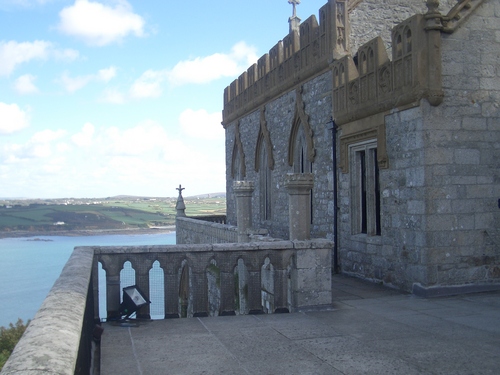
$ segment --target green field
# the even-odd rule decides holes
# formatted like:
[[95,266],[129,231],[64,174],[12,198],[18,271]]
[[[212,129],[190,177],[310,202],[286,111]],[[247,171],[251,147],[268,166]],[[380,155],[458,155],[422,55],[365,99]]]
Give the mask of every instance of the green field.
[[[109,198],[101,200],[78,200],[74,199],[69,203],[62,200],[45,201],[38,203],[23,201],[8,202],[8,204],[0,205],[0,231],[4,232],[11,231],[23,231],[50,232],[64,230],[72,230],[133,229],[168,226],[175,225],[175,211],[176,199],[168,198],[131,198]],[[185,198],[186,216],[200,216],[225,215],[226,207],[225,198],[220,197],[216,198]]]

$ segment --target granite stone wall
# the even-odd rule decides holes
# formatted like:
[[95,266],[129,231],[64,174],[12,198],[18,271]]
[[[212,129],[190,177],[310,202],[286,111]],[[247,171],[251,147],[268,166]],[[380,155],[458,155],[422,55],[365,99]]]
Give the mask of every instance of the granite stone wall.
[[[260,204],[261,187],[259,183],[259,172],[255,170],[255,157],[258,137],[260,130],[260,111],[255,111],[240,119],[239,124],[239,130],[245,157],[246,180],[255,182],[252,205],[252,215],[253,227],[267,229],[272,237],[287,239],[289,234],[288,209],[288,195],[284,186],[284,179],[287,173],[292,173],[293,169],[288,163],[289,140],[291,135],[296,105],[296,89],[268,102],[265,106],[265,116],[273,149],[274,168],[272,172],[272,194],[271,220],[262,220]],[[331,115],[331,72],[328,71],[303,84],[302,97],[305,112],[309,117],[309,123],[313,132],[313,140],[316,154],[312,167],[312,172],[315,176],[315,185],[313,189],[313,220],[311,234],[312,238],[319,237],[331,238],[333,221],[333,193],[332,136],[328,126]],[[232,188],[234,180],[231,176],[233,152],[236,135],[237,124],[233,123],[226,127],[226,161],[227,193],[227,206],[228,224],[236,225],[235,203]]]
[[[425,29],[425,19],[416,17],[405,48],[410,57],[403,65],[409,70],[406,75],[379,75],[385,70],[376,71],[379,81],[367,76],[359,79],[360,87],[372,84],[374,96],[392,87],[382,80],[405,79],[415,95],[405,102],[401,97],[404,93],[394,91],[391,101],[382,95],[382,101],[365,112],[347,113],[339,124],[337,155],[342,167],[338,174],[338,236],[339,264],[342,272],[381,282],[405,290],[492,285],[500,281],[500,167],[500,21],[500,2],[493,0],[467,2],[452,18],[430,20]],[[284,176],[294,170],[288,163],[289,141],[299,96],[312,131],[315,154],[311,172],[315,175],[312,204],[313,215],[311,238],[333,238],[333,220],[335,213],[333,191],[332,140],[327,124],[332,114],[332,73],[326,69],[321,74],[297,82],[297,87],[267,101],[262,108],[253,111],[226,126],[226,155],[228,194],[228,222],[236,226],[231,170],[235,139],[241,139],[246,169],[245,179],[255,182],[252,217],[254,228],[267,228],[271,237],[288,238],[288,196],[283,187]],[[351,191],[354,177],[348,166],[347,148],[361,141],[376,141],[379,152],[381,215],[381,235],[357,234],[352,211],[357,207]],[[391,48],[391,27],[416,13],[426,13],[425,1],[366,0],[358,3],[350,12],[351,50],[354,57],[359,46],[381,35],[387,49]],[[259,174],[255,169],[255,153],[263,109],[273,148],[274,168],[272,172],[272,219],[267,221],[261,220],[259,200],[260,194]],[[357,96],[355,59],[346,68],[345,89],[351,90],[345,98],[363,109],[363,95]],[[440,10],[444,16],[457,4],[456,0],[440,1]],[[375,89],[376,81],[383,85]]]
[[[349,40],[351,51],[353,54],[358,50],[360,46],[378,36],[381,36],[387,48],[391,47],[391,32],[392,28],[402,21],[407,19],[415,14],[423,14],[427,12],[425,4],[425,0],[363,0],[351,11],[350,16],[351,31]],[[441,13],[446,14],[457,2],[457,0],[440,0],[440,8]]]
[[499,28],[500,2],[486,1],[452,34],[442,34],[442,63],[444,99],[440,106],[432,106],[424,99],[415,107],[390,113],[385,118],[386,139],[389,168],[380,170],[382,236],[353,235],[351,225],[350,174],[339,174],[340,208],[339,224],[341,229],[339,240],[341,271],[385,283],[409,291],[416,286],[424,289],[455,286],[482,286],[500,281],[500,234],[497,226],[500,221],[500,107]]
[[500,221],[500,67],[500,2],[493,0],[486,0],[454,34],[442,35],[443,77],[444,101],[440,107],[430,107],[424,103],[424,137],[426,144],[424,163],[426,170],[426,182],[429,186],[426,197],[428,250],[429,280],[439,285],[482,283],[500,281],[500,238],[498,230]]

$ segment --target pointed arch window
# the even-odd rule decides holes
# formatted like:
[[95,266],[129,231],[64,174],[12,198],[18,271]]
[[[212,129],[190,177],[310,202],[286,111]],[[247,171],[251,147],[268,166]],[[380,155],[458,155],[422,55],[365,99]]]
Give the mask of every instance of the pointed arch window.
[[[296,125],[292,131],[291,144],[291,148],[290,152],[292,159],[292,167],[294,173],[312,173],[312,162],[309,157],[309,149],[304,129],[299,119],[296,123]],[[309,200],[311,224],[313,223],[313,190],[311,190]]]
[[260,207],[260,216],[262,221],[271,220],[272,204],[272,181],[271,166],[269,162],[269,157],[265,141],[264,135],[261,133],[258,139],[257,145],[256,162],[256,169],[259,174]]
[[307,153],[307,146],[304,132],[303,127],[299,124],[295,141],[294,148],[294,155],[293,168],[295,173],[312,173],[312,163],[308,160]]
[[232,156],[231,175],[234,181],[240,181],[244,180],[246,176],[245,161],[245,156],[244,156],[242,143],[239,134],[239,125],[237,128],[237,134],[235,138]]

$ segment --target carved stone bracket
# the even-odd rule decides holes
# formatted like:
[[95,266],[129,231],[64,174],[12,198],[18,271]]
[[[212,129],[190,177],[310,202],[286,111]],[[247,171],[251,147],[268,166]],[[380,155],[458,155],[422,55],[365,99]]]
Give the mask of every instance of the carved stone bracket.
[[464,0],[457,3],[449,12],[446,16],[442,17],[443,28],[443,32],[448,33],[453,33],[467,18],[476,8],[484,2],[484,0]]

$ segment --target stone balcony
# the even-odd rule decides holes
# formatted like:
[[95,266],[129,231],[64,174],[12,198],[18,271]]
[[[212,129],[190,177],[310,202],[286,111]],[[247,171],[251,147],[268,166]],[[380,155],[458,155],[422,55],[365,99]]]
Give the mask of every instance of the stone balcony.
[[[238,315],[301,311],[305,309],[322,309],[331,307],[331,242],[326,240],[284,241],[220,244],[123,247],[76,247],[59,277],[4,368],[1,374],[78,374],[99,373],[100,361],[100,323],[102,319],[119,317],[120,293],[120,272],[125,262],[130,262],[135,270],[135,282],[150,299],[150,270],[155,262],[159,262],[163,273],[163,313],[166,318],[185,317],[204,317],[222,315]],[[99,293],[106,293],[106,317],[99,316]],[[99,290],[99,263],[106,272],[106,291]],[[137,317],[148,318],[150,314],[148,305],[137,312]]]

